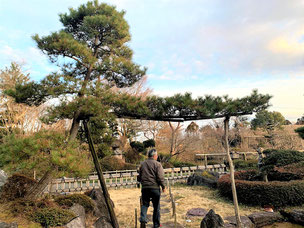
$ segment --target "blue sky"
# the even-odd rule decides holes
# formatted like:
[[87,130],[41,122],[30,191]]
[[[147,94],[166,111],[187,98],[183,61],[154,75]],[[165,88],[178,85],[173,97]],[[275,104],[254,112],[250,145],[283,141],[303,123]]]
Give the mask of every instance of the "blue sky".
[[[126,18],[129,23],[132,36],[131,46],[134,51],[134,60],[141,65],[148,67],[148,85],[153,89],[154,93],[163,96],[168,96],[176,93],[190,91],[195,96],[202,96],[206,94],[219,95],[227,94],[233,97],[240,97],[250,94],[253,89],[257,89],[262,93],[268,93],[274,96],[271,101],[272,105],[271,110],[279,111],[289,120],[294,121],[304,114],[304,0],[298,0],[224,0],[110,0],[104,1],[126,11]],[[32,34],[46,35],[61,28],[58,13],[67,12],[69,7],[76,7],[87,1],[77,0],[0,0],[0,70],[9,65],[12,60],[23,64],[23,68],[30,74],[32,79],[38,80],[57,68],[38,50],[31,38]]]

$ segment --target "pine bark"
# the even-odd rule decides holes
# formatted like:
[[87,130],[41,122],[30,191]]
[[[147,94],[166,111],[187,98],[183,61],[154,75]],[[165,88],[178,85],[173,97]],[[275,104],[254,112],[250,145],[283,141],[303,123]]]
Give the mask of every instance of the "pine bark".
[[34,200],[38,198],[43,192],[44,190],[51,181],[53,176],[53,170],[51,169],[47,171],[39,181],[28,190],[24,198],[28,200]]

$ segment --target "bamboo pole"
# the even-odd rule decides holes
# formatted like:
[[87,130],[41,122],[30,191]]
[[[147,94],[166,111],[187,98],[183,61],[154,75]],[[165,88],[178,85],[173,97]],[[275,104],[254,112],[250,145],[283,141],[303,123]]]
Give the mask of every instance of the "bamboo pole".
[[113,228],[119,228],[119,226],[112,204],[105,182],[100,164],[99,163],[98,159],[94,146],[89,129],[86,120],[84,120],[83,123],[85,131],[89,146],[93,159],[93,160],[97,173],[100,183],[105,199],[106,205],[107,205],[111,221]]
[[235,184],[234,173],[234,166],[230,155],[228,139],[229,127],[229,121],[230,117],[228,115],[224,120],[224,125],[225,143],[225,147],[227,155],[230,171],[231,184],[232,190],[233,200],[234,204],[235,214],[237,225],[238,228],[241,228],[242,226],[242,225],[240,217],[238,204],[236,188]]

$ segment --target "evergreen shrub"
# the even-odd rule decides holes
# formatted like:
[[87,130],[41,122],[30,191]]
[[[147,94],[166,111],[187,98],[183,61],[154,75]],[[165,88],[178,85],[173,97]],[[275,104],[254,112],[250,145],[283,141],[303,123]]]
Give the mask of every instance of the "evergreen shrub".
[[291,150],[278,150],[272,149],[270,150],[266,150],[262,153],[266,154],[266,157],[262,159],[261,171],[268,173],[274,170],[275,167],[279,167],[284,166],[291,164],[296,163],[303,161],[304,161],[304,153],[302,152]]
[[298,133],[299,136],[303,139],[304,139],[304,127],[302,127],[295,129],[295,132]]
[[84,207],[86,213],[91,212],[94,210],[94,204],[91,198],[83,194],[71,194],[73,195],[60,196],[55,198],[55,202],[57,202],[60,206],[64,206],[69,207],[73,206],[73,204],[79,204]]
[[57,207],[53,207],[49,208],[41,208],[37,210],[34,211],[31,216],[33,221],[40,223],[43,227],[56,226],[61,226],[66,224],[76,217],[76,215],[72,212],[68,210]]
[[257,169],[257,165],[258,161],[253,159],[245,161],[246,160],[239,159],[237,159],[233,161],[235,169],[238,170]]
[[101,163],[102,169],[105,171],[125,170],[131,170],[136,169],[136,165],[134,164],[126,163],[122,160],[118,158],[112,156],[108,156],[104,158],[103,158],[100,163]]
[[178,160],[174,160],[172,159],[168,162],[170,163],[175,167],[185,167],[196,166],[196,165],[195,163],[187,162]]

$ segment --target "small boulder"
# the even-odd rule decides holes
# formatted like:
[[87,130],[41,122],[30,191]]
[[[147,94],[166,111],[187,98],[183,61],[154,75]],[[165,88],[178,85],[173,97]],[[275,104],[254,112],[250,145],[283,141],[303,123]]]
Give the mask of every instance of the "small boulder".
[[[110,219],[110,216],[108,211],[106,202],[103,194],[101,189],[94,189],[87,193],[86,194],[92,199],[93,199],[95,206],[93,213],[94,216],[99,217],[105,217],[109,219]],[[111,202],[114,209],[114,204],[112,200]]]
[[291,222],[302,225],[304,226],[304,210],[295,210],[291,211],[280,211],[281,214],[285,217]]
[[205,171],[200,170],[190,176],[187,180],[187,185],[194,185],[205,186],[213,188],[217,188],[217,183],[219,178],[219,174],[218,173],[204,170]]
[[[241,222],[243,226],[243,228],[253,228],[255,227],[251,220],[246,216],[241,216],[240,219],[241,217]],[[225,220],[229,221],[227,222],[229,223],[225,223],[225,227],[236,227],[236,220],[235,216],[230,216],[225,218]]]
[[6,173],[2,170],[0,170],[0,189],[1,191],[1,187],[6,183],[8,177]]
[[219,228],[224,227],[224,222],[220,215],[216,214],[215,213],[212,209],[206,214],[206,215],[203,219],[200,225],[200,228]]
[[110,220],[108,218],[104,217],[100,217],[94,224],[94,226],[93,224],[94,228],[113,228],[113,227]]
[[18,228],[18,227],[17,223],[14,222],[9,224],[4,222],[1,222],[0,220],[0,228]]
[[191,217],[198,216],[205,217],[208,212],[208,211],[202,208],[193,208],[189,210],[188,210],[186,215],[187,217]]
[[74,204],[69,210],[70,210],[78,217],[76,217],[67,224],[64,226],[67,228],[85,228],[85,211],[84,207],[78,204]]
[[254,223],[255,227],[262,227],[268,225],[270,225],[276,222],[280,222],[284,221],[284,218],[280,213],[276,212],[258,212],[251,214],[247,217]]

